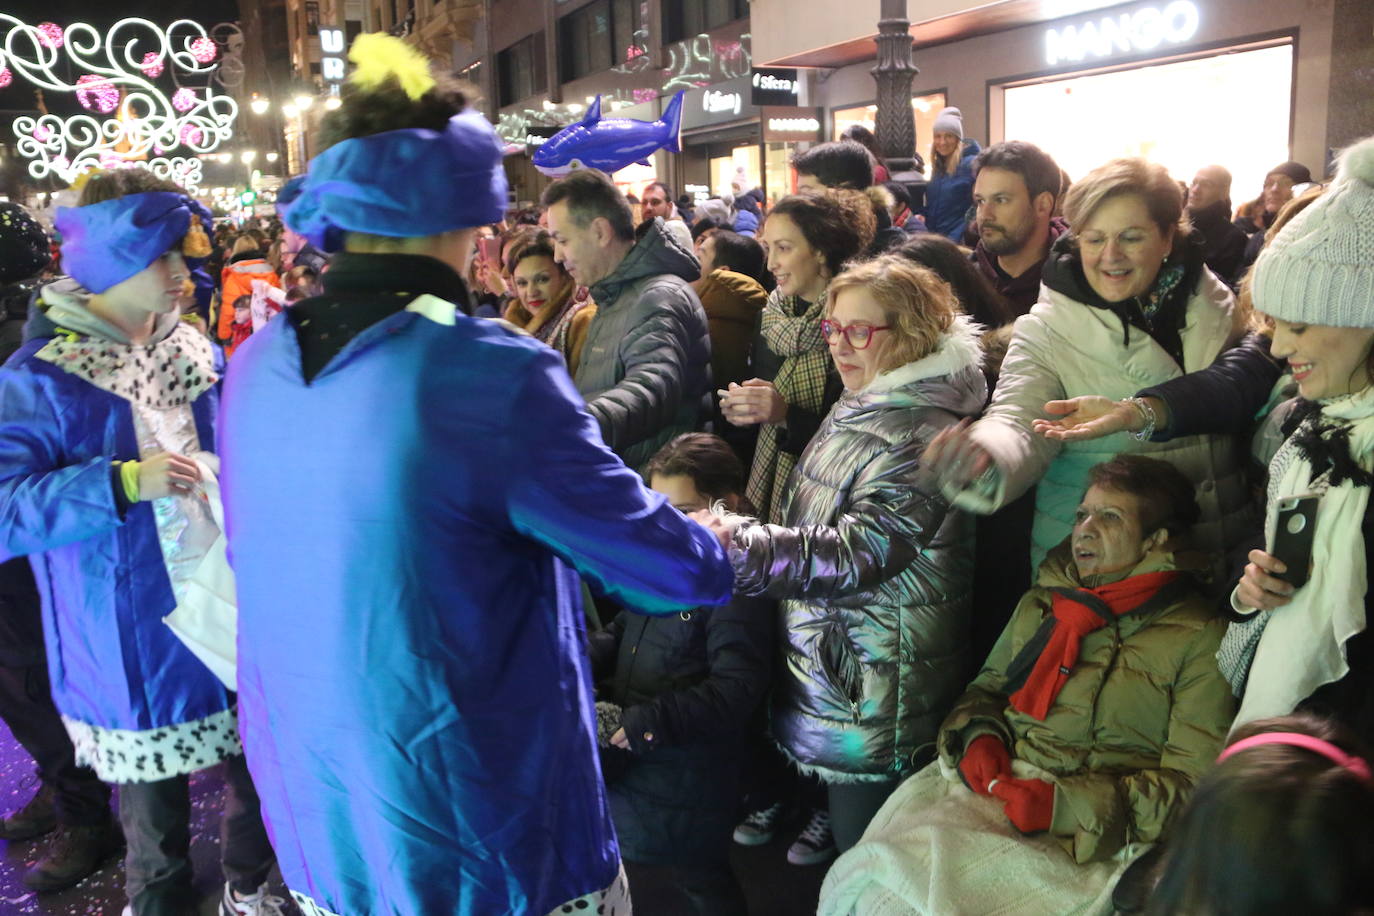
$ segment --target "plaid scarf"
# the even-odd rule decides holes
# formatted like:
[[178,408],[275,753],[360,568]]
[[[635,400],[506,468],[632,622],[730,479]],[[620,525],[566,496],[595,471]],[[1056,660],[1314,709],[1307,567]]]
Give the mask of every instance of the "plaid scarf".
[[[795,296],[782,296],[775,290],[769,296],[761,317],[761,333],[769,348],[784,360],[773,384],[787,405],[819,413],[824,405],[824,393],[831,358],[819,325],[826,312],[827,295],[824,291],[813,304]],[[782,424],[766,424],[760,431],[747,489],[748,500],[758,508],[761,522],[782,523],[782,505],[788,479],[796,463],[796,456],[779,448],[779,438],[785,433]]]

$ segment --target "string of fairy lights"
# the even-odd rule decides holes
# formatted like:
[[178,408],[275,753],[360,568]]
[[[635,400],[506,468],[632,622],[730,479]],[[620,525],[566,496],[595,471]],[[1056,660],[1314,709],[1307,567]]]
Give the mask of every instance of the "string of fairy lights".
[[[17,153],[28,161],[28,173],[37,180],[52,176],[69,183],[89,170],[128,167],[146,168],[191,190],[204,180],[203,162],[231,139],[239,107],[231,96],[215,91],[214,80],[223,49],[198,22],[182,19],[165,26],[137,17],[124,18],[103,32],[88,23],[32,25],[0,12],[0,89],[18,77],[49,93],[71,94],[85,113],[64,116],[48,113],[18,116],[13,122]],[[175,88],[170,93],[155,81],[166,74]]]

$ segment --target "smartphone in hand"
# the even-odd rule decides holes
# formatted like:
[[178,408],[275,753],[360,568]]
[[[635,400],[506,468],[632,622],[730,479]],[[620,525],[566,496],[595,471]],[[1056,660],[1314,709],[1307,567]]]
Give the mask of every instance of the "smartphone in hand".
[[499,272],[502,266],[500,260],[502,243],[500,238],[484,238],[479,241],[479,248],[484,259],[491,267]]
[[1315,495],[1284,498],[1279,502],[1272,542],[1267,552],[1285,564],[1287,571],[1277,577],[1289,583],[1296,589],[1302,587],[1308,579],[1317,512],[1321,497]]

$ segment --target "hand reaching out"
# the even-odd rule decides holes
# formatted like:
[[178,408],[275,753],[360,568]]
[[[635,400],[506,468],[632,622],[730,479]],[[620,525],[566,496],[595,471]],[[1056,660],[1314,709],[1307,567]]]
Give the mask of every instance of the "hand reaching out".
[[970,421],[965,419],[956,424],[943,430],[932,439],[922,455],[921,464],[922,473],[931,477],[937,489],[959,491],[964,489],[993,466],[991,455],[975,441],[969,431]]
[[718,539],[723,549],[729,550],[732,540],[733,528],[709,509],[703,509],[689,513],[687,517],[711,531]]

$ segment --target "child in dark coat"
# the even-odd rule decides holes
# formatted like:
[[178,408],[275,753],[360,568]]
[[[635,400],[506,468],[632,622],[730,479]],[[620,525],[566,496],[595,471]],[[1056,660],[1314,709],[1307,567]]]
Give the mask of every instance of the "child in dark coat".
[[[727,859],[739,801],[741,769],[747,752],[749,727],[768,688],[776,607],[771,600],[736,596],[729,605],[655,618],[623,610],[606,629],[591,636],[592,661],[599,683],[598,717],[611,812],[625,863],[672,867],[674,880],[699,914],[746,914],[745,897]],[[688,433],[675,438],[654,456],[648,467],[649,484],[684,513],[706,508],[719,500],[731,511],[741,508],[744,468],[725,440],[707,433]]]

